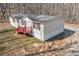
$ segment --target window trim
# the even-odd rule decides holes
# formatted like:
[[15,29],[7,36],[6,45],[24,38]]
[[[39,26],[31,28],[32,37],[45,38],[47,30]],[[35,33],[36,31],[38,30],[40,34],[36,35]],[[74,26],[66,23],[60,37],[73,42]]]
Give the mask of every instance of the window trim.
[[40,23],[36,22],[33,22],[33,28],[35,28],[39,30],[40,30]]

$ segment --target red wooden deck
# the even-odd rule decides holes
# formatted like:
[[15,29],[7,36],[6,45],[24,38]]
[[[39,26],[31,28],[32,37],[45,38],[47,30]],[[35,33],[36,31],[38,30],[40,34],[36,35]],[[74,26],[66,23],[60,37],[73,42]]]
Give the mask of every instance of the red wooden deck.
[[23,27],[18,27],[17,29],[16,27],[16,32],[19,33],[25,33],[23,34],[29,33],[27,34],[31,33],[31,28]]

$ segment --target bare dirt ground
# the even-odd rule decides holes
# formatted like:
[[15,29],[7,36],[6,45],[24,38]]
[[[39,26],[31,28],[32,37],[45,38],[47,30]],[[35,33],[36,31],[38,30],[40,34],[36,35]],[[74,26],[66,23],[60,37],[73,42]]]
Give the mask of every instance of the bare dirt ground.
[[20,35],[15,34],[15,30],[14,29],[9,23],[0,23],[0,55],[4,56],[3,55],[11,56],[9,55],[14,56],[19,56],[21,55],[26,56],[30,55],[37,56],[74,56],[72,55],[76,56],[79,56],[79,28],[77,27],[75,26],[77,25],[72,26],[68,24],[65,24],[65,26],[64,33],[60,33],[62,34],[56,36],[52,38],[47,41],[43,42],[37,40],[36,38],[32,37],[25,35],[27,36],[23,35],[18,34]]

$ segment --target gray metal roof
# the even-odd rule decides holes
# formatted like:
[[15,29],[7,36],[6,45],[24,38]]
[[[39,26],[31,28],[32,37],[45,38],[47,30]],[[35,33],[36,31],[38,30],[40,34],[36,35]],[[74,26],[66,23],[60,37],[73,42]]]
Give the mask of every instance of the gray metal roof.
[[27,17],[34,21],[34,20],[37,21],[43,21],[41,22],[52,20],[54,20],[59,17],[55,16],[51,16],[47,15],[39,15],[29,14],[25,14]]
[[27,17],[34,21],[42,21],[42,22],[50,20],[56,20],[54,19],[59,18],[61,17],[53,16],[45,15],[41,15],[29,14],[17,14],[10,17],[18,19],[25,19],[23,18]]
[[24,14],[18,14],[10,16],[11,18],[16,19],[21,19],[25,18]]
[[55,17],[54,16],[44,15],[39,15],[36,17],[34,18],[40,21],[46,21],[55,19]]

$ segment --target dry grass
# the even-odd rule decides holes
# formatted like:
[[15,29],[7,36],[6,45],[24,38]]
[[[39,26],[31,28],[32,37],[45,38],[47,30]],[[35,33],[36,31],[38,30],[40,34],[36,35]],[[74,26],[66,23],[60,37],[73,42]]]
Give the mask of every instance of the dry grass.
[[19,34],[17,35],[15,32],[14,28],[9,25],[10,24],[4,23],[0,23],[0,55],[2,55],[14,50],[15,50],[27,45],[36,43],[40,43],[42,42],[33,37],[23,35]]
[[69,26],[79,28],[79,24],[71,24],[65,23],[66,26]]
[[[73,53],[71,52],[72,50],[75,51],[74,49],[77,49],[75,48],[78,47],[79,47],[78,42],[79,44],[79,39],[78,41],[79,37],[78,38],[79,35],[79,31],[74,31],[76,32],[69,30],[66,29],[62,34],[50,39],[50,40],[47,41],[43,43],[35,38],[30,36],[27,36],[19,34],[17,35],[15,32],[14,28],[8,23],[0,23],[0,55],[66,55],[68,53]],[[65,24],[65,25],[70,26],[69,24]],[[76,47],[75,47],[73,46],[77,46]],[[79,49],[79,48],[77,48],[78,49]]]

